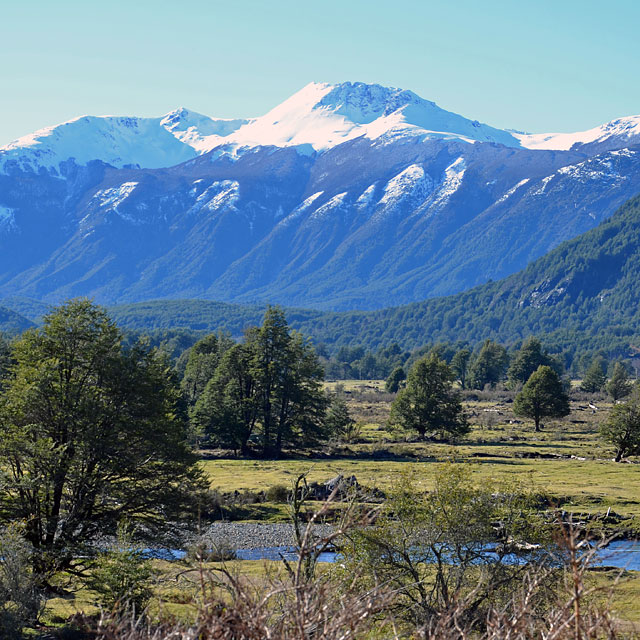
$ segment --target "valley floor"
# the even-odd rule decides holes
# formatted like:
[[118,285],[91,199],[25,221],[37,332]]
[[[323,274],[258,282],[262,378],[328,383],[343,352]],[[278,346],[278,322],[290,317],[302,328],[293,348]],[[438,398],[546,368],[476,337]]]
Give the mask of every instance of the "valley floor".
[[[290,545],[289,527],[260,528],[266,523],[288,523],[290,514],[285,495],[299,475],[304,474],[309,482],[323,483],[339,474],[356,477],[361,486],[386,492],[406,473],[419,489],[429,490],[433,485],[437,465],[450,462],[471,465],[478,484],[488,479],[513,482],[540,495],[544,508],[570,511],[574,520],[628,536],[640,531],[640,461],[612,462],[612,453],[598,438],[598,428],[612,406],[603,398],[590,400],[598,409],[589,408],[588,399],[573,398],[569,417],[547,422],[540,433],[533,432],[533,425],[516,419],[512,411],[513,393],[505,391],[479,392],[465,391],[465,407],[473,427],[469,437],[455,444],[419,440],[387,430],[385,425],[394,395],[385,392],[382,381],[326,383],[334,391],[345,394],[351,414],[362,426],[360,434],[350,443],[335,443],[324,449],[310,452],[289,452],[289,457],[276,460],[238,459],[223,451],[203,451],[202,465],[219,500],[219,519],[234,521],[217,530],[227,548]],[[159,575],[155,591],[155,614],[162,618],[173,617],[188,619],[192,612],[191,597],[199,588],[198,564],[155,560]],[[611,589],[613,615],[627,624],[640,623],[640,572],[601,569],[588,575],[592,585],[604,588],[598,596],[605,600]],[[92,615],[97,612],[91,591],[84,589],[49,601],[43,621],[49,625],[60,625],[78,610]],[[205,570],[222,568],[259,586],[274,572],[283,571],[282,562],[230,560],[224,563],[208,563],[202,566]],[[310,502],[311,511],[321,503]]]

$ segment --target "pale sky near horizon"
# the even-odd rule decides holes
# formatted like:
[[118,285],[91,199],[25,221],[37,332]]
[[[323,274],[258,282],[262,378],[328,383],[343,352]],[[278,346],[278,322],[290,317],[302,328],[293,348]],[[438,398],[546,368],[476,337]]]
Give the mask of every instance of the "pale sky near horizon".
[[57,0],[0,0],[0,145],[43,127],[86,114],[159,116],[179,106],[217,117],[247,117],[261,115],[310,82],[364,81],[409,89],[451,111],[498,127],[540,132],[585,130],[620,116],[640,114],[640,85],[638,81],[640,6],[639,0],[510,0],[396,0],[387,3],[374,0],[230,0],[184,0],[180,3],[161,0]]

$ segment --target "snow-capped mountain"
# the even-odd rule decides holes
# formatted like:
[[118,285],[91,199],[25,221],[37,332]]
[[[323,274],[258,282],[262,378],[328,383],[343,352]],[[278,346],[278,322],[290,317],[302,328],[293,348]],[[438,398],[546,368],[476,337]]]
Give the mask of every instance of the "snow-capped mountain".
[[372,140],[393,140],[400,136],[414,136],[421,138],[461,139],[470,142],[495,142],[509,146],[518,146],[518,141],[512,134],[443,110],[434,103],[423,99],[410,91],[360,83],[344,83],[338,85],[311,83],[267,114],[247,124],[229,136],[228,141],[243,146],[285,146],[310,145],[315,150],[325,150],[347,141],[363,136]]
[[45,128],[18,139],[0,148],[0,171],[7,173],[22,171],[38,172],[44,169],[55,174],[63,174],[70,164],[85,165],[96,160],[117,168],[132,166],[148,168],[158,168],[172,166],[193,158],[219,144],[221,140],[248,122],[247,120],[234,120],[214,119],[182,108],[158,118],[117,117],[113,116],[83,116],[55,126]]
[[198,297],[247,302],[267,301],[327,308],[372,308],[451,293],[510,274],[563,241],[594,226],[640,190],[640,117],[623,118],[583,134],[519,134],[493,128],[444,110],[409,91],[359,83],[311,84],[265,115],[254,119],[221,120],[180,109],[158,118],[84,117],[40,131],[0,148],[0,296],[19,294],[52,301],[75,295],[90,295],[105,303],[164,297]]
[[523,134],[514,134],[523,147],[534,149],[563,150],[576,149],[607,150],[623,148],[640,142],[640,115],[636,115],[617,119],[589,130],[575,133]]
[[70,161],[81,166],[97,160],[115,167],[163,168],[175,165],[221,146],[221,153],[234,157],[249,149],[260,146],[299,147],[300,152],[325,150],[349,140],[362,136],[372,139],[392,140],[400,136],[494,142],[510,146],[519,146],[518,140],[512,134],[451,113],[409,91],[359,83],[329,84],[311,83],[265,115],[251,120],[241,119],[228,120],[209,117],[181,108],[158,118],[83,116],[20,138],[0,148],[0,171],[22,170],[63,172]]
[[323,151],[361,136],[380,142],[393,142],[400,138],[433,139],[455,139],[470,143],[491,142],[510,147],[551,150],[568,150],[587,145],[598,145],[601,150],[622,148],[640,140],[640,115],[619,119],[587,131],[575,133],[525,134],[498,129],[445,110],[410,91],[368,84],[347,82],[341,84],[311,83],[263,116],[252,119],[223,119],[206,116],[181,108],[158,118],[99,116],[83,116],[20,138],[0,148],[0,170],[59,170],[71,161],[80,166],[98,160],[115,167],[163,168],[175,165],[217,148],[223,154],[235,157],[253,148],[263,146],[298,147],[300,152]]

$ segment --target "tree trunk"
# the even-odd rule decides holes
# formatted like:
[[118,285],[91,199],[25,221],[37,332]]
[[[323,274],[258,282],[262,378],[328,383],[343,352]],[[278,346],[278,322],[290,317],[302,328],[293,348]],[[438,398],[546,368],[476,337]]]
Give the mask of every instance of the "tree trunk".
[[620,462],[622,458],[623,454],[623,449],[621,448],[617,450],[617,451],[615,459],[615,462]]

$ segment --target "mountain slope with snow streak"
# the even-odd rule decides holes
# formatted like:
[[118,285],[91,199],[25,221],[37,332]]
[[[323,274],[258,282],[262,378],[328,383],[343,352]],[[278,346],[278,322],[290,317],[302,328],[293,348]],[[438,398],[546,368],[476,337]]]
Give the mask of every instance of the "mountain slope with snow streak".
[[640,141],[635,118],[622,119],[573,138],[538,138],[498,130],[446,111],[408,91],[360,83],[326,84],[312,83],[260,119],[220,120],[180,108],[160,118],[84,117],[34,133],[0,149],[0,297],[21,295],[54,303],[73,296],[91,296],[103,303],[194,297],[246,303],[270,302],[327,309],[370,309],[453,293],[511,274],[559,244],[597,225],[625,200],[640,192]]

